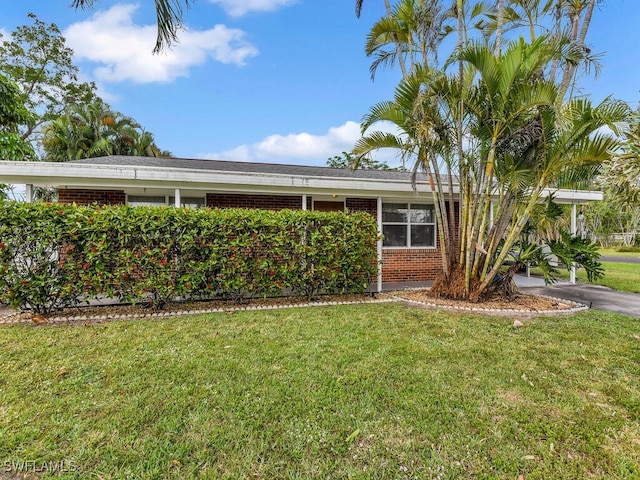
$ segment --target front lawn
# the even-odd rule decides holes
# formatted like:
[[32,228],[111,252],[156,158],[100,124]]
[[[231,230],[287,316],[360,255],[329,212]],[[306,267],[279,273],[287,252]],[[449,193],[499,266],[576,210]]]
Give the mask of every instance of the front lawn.
[[523,328],[513,329],[511,318],[459,315],[392,304],[378,304],[207,315],[177,319],[119,322],[80,327],[18,325],[0,328],[0,461],[4,467],[24,461],[71,464],[76,472],[56,473],[69,478],[330,478],[431,479],[481,478],[514,479],[640,478],[640,323],[628,317],[592,311],[575,316],[526,320]]
[[611,256],[633,258],[640,258],[640,247],[632,246],[628,247],[623,247],[603,248],[599,248],[599,253],[604,256]]

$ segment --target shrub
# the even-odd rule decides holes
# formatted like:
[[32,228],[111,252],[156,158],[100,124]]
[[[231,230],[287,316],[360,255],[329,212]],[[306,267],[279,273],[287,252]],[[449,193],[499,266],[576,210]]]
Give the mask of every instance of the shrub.
[[60,256],[63,246],[66,227],[65,215],[70,210],[63,207],[54,208],[44,204],[33,204],[28,207],[14,202],[2,202],[0,209],[0,301],[14,308],[30,309],[39,313],[44,313],[48,310],[73,305],[80,301],[81,293],[77,288],[79,277],[74,268],[70,268]]
[[240,299],[290,294],[311,297],[321,292],[334,293],[364,292],[376,271],[376,252],[377,230],[374,220],[366,213],[329,213],[283,210],[278,212],[239,209],[217,210],[203,209],[195,210],[167,207],[91,206],[3,203],[0,207],[0,300],[14,308],[29,309],[43,313],[75,304],[99,295],[130,302],[151,302],[158,308],[171,299],[222,298]]

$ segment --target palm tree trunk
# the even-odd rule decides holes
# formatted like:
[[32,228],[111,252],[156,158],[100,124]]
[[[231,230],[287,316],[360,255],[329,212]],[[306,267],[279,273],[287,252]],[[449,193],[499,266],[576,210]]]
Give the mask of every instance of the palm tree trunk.
[[496,34],[494,52],[494,56],[499,57],[501,50],[501,46],[502,32],[504,20],[504,9],[505,7],[504,0],[498,0],[497,11],[497,19]]
[[[590,0],[587,5],[584,19],[581,28],[579,24],[581,11],[577,10],[573,12],[572,23],[572,29],[571,38],[576,48],[579,52],[583,52],[589,26],[591,21],[596,0]],[[559,101],[562,101],[574,76],[576,68],[576,64],[568,64],[565,68],[559,90],[558,97]]]
[[[561,36],[562,32],[561,28],[562,20],[562,12],[563,0],[558,0],[554,8],[554,16],[555,18],[553,34],[552,36],[557,39]],[[550,71],[550,79],[554,80],[555,79],[558,66],[559,62],[559,59],[554,59]]]

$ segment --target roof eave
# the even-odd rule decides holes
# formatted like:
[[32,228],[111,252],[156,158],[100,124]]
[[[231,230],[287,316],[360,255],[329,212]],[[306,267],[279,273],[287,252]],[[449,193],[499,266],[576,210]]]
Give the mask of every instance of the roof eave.
[[8,183],[28,183],[40,186],[98,188],[156,187],[171,188],[208,188],[223,189],[226,185],[240,189],[304,193],[309,192],[356,192],[369,195],[388,194],[414,194],[416,189],[422,193],[431,193],[427,182],[419,181],[414,185],[409,181],[348,177],[300,176],[283,174],[185,169],[174,167],[155,167],[124,165],[115,166],[74,163],[30,162],[6,162],[0,162],[0,181]]

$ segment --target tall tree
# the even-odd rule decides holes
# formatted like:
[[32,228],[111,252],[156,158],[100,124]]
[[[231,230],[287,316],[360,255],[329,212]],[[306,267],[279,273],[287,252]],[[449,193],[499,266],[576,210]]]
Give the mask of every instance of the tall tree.
[[[593,14],[595,6],[597,0],[557,0],[560,5],[566,9],[566,14],[570,21],[571,27],[570,40],[575,56],[580,59],[588,58],[590,52],[586,45],[586,38]],[[578,62],[568,62],[563,72],[559,90],[559,101],[563,100],[569,89],[571,83],[575,76],[577,66]]]
[[[166,48],[170,47],[178,41],[178,32],[184,28],[183,19],[184,11],[190,7],[194,0],[155,0],[155,4],[157,23],[157,35],[156,42],[153,52],[157,53]],[[73,0],[71,6],[74,8],[92,8],[98,0]]]
[[161,151],[156,145],[152,134],[142,129],[140,125],[131,118],[113,110],[104,102],[97,100],[92,103],[81,105],[72,105],[59,117],[45,126],[43,139],[44,159],[48,161],[60,162],[109,155],[159,156],[166,153]]
[[12,32],[10,38],[0,38],[0,72],[13,80],[19,85],[22,101],[27,109],[35,113],[20,129],[20,134],[23,140],[34,141],[38,140],[42,125],[60,115],[66,105],[88,102],[95,98],[95,84],[78,82],[78,69],[73,62],[73,51],[66,45],[65,40],[56,24],[46,24],[31,13],[27,16],[34,22],[30,25],[19,26]]
[[438,48],[441,42],[452,29],[445,24],[449,16],[439,0],[402,0],[393,7],[390,14],[377,21],[370,30],[365,47],[366,56],[375,57],[370,69],[373,80],[378,67],[385,66],[400,65],[404,78],[419,64],[425,64],[437,61]]
[[19,161],[35,159],[35,153],[31,144],[21,138],[19,132],[21,127],[31,122],[34,116],[25,105],[21,93],[17,84],[5,76],[0,74],[0,159]]
[[368,157],[360,158],[356,158],[352,153],[343,151],[341,155],[338,155],[328,158],[326,162],[327,166],[334,168],[348,169],[349,168],[353,169],[357,167],[366,170],[396,170],[396,168],[389,167],[389,165],[385,162],[381,162]]
[[[530,44],[521,38],[506,45],[495,55],[495,44],[466,40],[465,20],[460,17],[465,2],[457,0],[459,45],[442,72],[420,64],[399,84],[394,101],[376,105],[363,119],[363,137],[354,148],[355,155],[365,155],[378,148],[396,148],[415,160],[415,171],[424,171],[433,191],[441,251],[443,256],[443,273],[431,288],[434,294],[456,298],[480,299],[498,285],[494,281],[504,262],[521,238],[529,219],[535,212],[547,189],[566,185],[591,175],[616,145],[616,140],[599,132],[604,125],[614,128],[628,117],[628,107],[624,104],[608,100],[595,107],[585,100],[561,101],[561,86],[548,73],[555,60],[562,62],[567,51],[565,39],[538,35]],[[566,259],[581,261],[591,276],[600,272],[590,249],[567,236],[562,238],[565,245],[554,244],[554,248]],[[460,214],[451,209],[450,179],[457,177],[460,183]],[[400,136],[369,131],[376,122],[393,121],[399,128]],[[455,64],[459,66],[457,75],[447,74],[446,67]]]
[[[6,77],[0,74],[0,160],[11,160],[16,161],[35,160],[35,153],[31,144],[22,139],[18,132],[20,127],[30,122],[33,116],[26,107],[23,102],[17,84]],[[6,198],[9,187],[4,184],[0,184],[0,199]]]
[[640,208],[640,111],[636,111],[628,130],[624,131],[624,139],[620,150],[616,151],[605,165],[605,169],[602,176],[602,181],[606,189],[619,206],[624,205],[629,205],[635,208]]

